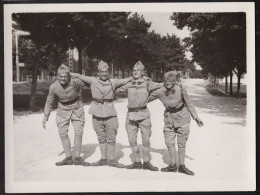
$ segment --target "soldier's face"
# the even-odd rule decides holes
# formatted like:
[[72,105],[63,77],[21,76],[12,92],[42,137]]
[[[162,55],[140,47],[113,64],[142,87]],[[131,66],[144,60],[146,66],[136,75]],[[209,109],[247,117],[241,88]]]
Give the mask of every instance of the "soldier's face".
[[58,79],[61,85],[67,85],[69,83],[70,79],[70,74],[68,73],[60,73],[62,74],[58,74]]
[[142,69],[138,68],[134,68],[133,71],[133,78],[137,80],[138,79],[142,77],[143,75],[144,74]]
[[101,80],[106,81],[108,79],[109,73],[107,69],[106,68],[102,68],[104,69],[99,70],[98,74]]
[[175,82],[176,81],[172,80],[165,79],[164,82],[164,86],[168,89],[170,89],[174,86]]

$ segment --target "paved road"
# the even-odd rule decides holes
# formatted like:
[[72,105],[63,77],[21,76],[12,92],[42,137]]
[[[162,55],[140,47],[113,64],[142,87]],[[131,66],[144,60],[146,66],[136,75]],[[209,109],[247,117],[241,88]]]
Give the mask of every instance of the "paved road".
[[[246,100],[241,99],[239,100],[233,98],[213,96],[206,91],[205,87],[207,83],[202,80],[185,80],[188,90],[201,119],[205,125],[201,128],[197,127],[194,120],[191,124],[191,132],[187,145],[186,166],[196,173],[193,177],[177,173],[168,173],[133,170],[118,169],[109,167],[83,167],[73,166],[55,167],[55,162],[62,159],[64,155],[58,135],[55,120],[56,111],[52,112],[47,125],[47,130],[43,130],[41,127],[42,114],[35,114],[27,116],[17,117],[14,120],[14,180],[17,182],[41,181],[36,186],[42,182],[59,181],[79,181],[83,182],[81,188],[75,190],[86,191],[95,189],[96,185],[90,182],[97,181],[102,185],[97,188],[101,191],[110,190],[111,186],[117,186],[122,182],[122,190],[124,185],[136,190],[155,190],[160,189],[177,190],[216,189],[213,187],[218,187],[216,181],[224,184],[231,180],[238,181],[242,184],[242,190],[245,178],[249,177],[249,168],[250,164],[248,154],[250,148],[247,147],[248,143],[246,124]],[[162,169],[169,162],[169,158],[164,141],[162,129],[163,129],[163,115],[164,109],[160,101],[156,100],[148,105],[151,113],[152,124],[151,151],[151,162]],[[130,164],[132,156],[128,143],[124,125],[127,101],[126,99],[118,99],[115,105],[119,116],[119,126],[117,141],[116,157],[121,163]],[[86,123],[84,131],[82,153],[84,159],[89,162],[97,161],[100,158],[99,149],[96,135],[92,127],[91,116],[86,114]],[[71,186],[67,185],[60,185],[61,189],[67,191],[71,190]],[[107,181],[117,181],[109,185],[103,185]],[[71,126],[70,135],[72,141],[73,139],[73,133]],[[88,112],[89,106],[84,106],[85,113]],[[236,185],[221,189],[231,189]],[[191,188],[184,188],[186,184]],[[139,138],[137,143],[142,144]],[[34,186],[30,186],[33,191]],[[168,185],[171,183],[175,185]]]

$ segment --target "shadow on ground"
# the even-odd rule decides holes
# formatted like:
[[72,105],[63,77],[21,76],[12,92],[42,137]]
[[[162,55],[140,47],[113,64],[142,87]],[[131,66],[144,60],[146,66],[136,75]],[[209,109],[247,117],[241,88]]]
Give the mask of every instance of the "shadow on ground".
[[[197,108],[201,108],[205,109],[202,112],[219,116],[233,117],[238,118],[245,118],[246,112],[246,98],[240,98],[240,99],[228,96],[222,95],[216,95],[214,96],[208,92],[209,91],[204,90],[206,86],[205,84],[197,84],[198,88],[192,89],[190,94],[191,100],[195,107]],[[245,122],[241,122],[242,125]]]
[[[92,156],[95,152],[100,152],[98,146],[99,148],[99,144],[84,144],[86,145],[82,145],[81,153],[83,154],[82,157],[84,160],[88,161],[87,159]],[[170,159],[169,155],[168,150],[167,148],[163,149],[158,149],[152,148],[151,147],[150,152],[159,154],[162,156],[162,160],[165,164],[169,165],[170,163]],[[124,158],[124,154],[123,150],[126,148],[130,148],[131,147],[127,145],[123,145],[119,143],[117,143],[116,146],[115,158],[118,162],[123,156]],[[140,153],[140,157],[143,158],[142,145],[138,145]],[[132,152],[129,156],[129,157],[133,163],[135,160],[135,158],[133,153]],[[189,155],[185,155],[185,159],[186,158],[190,160],[194,160],[193,158],[188,156]],[[63,150],[60,154],[59,152],[59,156],[64,155],[64,151]],[[176,150],[176,159],[178,159],[178,153]],[[153,160],[150,155],[150,159],[152,163],[152,159]],[[73,146],[72,149],[72,153],[74,149],[74,147]],[[178,162],[178,160],[175,161]],[[98,151],[97,149],[98,147]]]

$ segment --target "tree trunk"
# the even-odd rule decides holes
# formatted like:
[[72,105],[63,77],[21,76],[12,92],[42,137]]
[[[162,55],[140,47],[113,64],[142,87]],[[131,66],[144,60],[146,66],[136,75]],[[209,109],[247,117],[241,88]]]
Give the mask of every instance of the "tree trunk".
[[228,92],[228,79],[226,74],[225,79],[225,94],[229,93]]
[[233,91],[232,82],[232,78],[233,74],[231,70],[230,75],[230,95],[233,95]]
[[80,45],[78,48],[78,55],[79,59],[77,60],[79,60],[78,71],[79,74],[82,74],[82,48]]
[[37,52],[34,59],[34,66],[32,78],[32,83],[30,97],[30,108],[31,110],[35,110],[36,108],[36,96],[37,80],[37,76],[39,68],[38,59],[39,49],[39,45],[37,48]]
[[239,95],[240,89],[240,82],[242,74],[241,76],[240,72],[237,76],[238,77],[237,86],[237,97]]

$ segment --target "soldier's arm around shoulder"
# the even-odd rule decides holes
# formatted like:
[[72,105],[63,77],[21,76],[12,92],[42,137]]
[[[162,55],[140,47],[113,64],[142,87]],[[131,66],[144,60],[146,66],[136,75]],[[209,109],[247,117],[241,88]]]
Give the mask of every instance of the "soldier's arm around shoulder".
[[116,90],[116,92],[126,92],[129,86],[130,86],[130,82],[129,82],[125,84]]
[[163,87],[163,83],[161,83],[153,82],[150,78],[146,77],[144,77],[144,78],[148,84],[148,91],[151,92],[152,92]]
[[151,92],[148,98],[148,103],[153,101],[159,98],[160,93],[161,89],[156,89],[158,90],[153,90],[155,91]]
[[88,84],[91,84],[92,80],[96,77],[85,76],[78,73],[70,73],[71,77],[73,78],[77,78],[84,82]]
[[133,80],[133,77],[128,77],[130,78],[120,79],[111,79],[112,83],[114,83],[114,85],[116,89],[124,85]]

